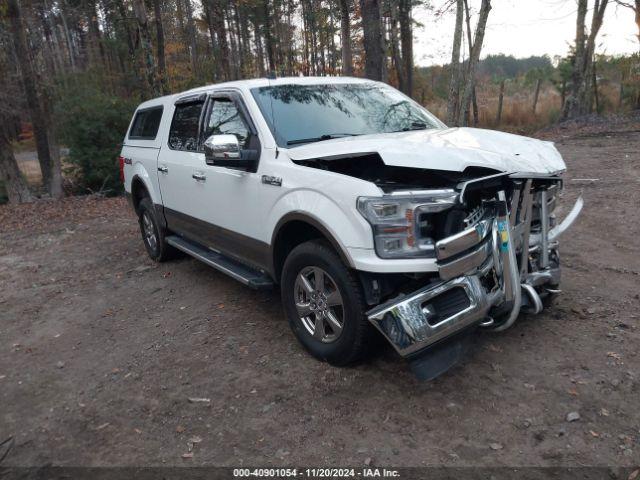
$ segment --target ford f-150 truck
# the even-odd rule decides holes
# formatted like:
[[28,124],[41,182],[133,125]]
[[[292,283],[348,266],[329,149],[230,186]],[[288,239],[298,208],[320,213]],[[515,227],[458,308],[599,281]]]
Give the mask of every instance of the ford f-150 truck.
[[561,192],[565,163],[552,143],[494,131],[469,128],[449,128],[423,107],[386,84],[355,78],[309,78],[251,79],[214,85],[147,101],[135,111],[120,156],[122,178],[138,218],[144,244],[151,259],[166,261],[175,250],[183,251],[255,289],[280,287],[283,308],[296,337],[313,356],[339,366],[356,362],[376,341],[377,331],[404,357],[426,369],[425,378],[439,374],[458,357],[457,340],[477,328],[499,331],[509,328],[521,312],[540,313],[547,298],[559,292],[560,270],[558,238],[578,216],[583,202],[580,198],[563,222],[557,222],[554,211]]

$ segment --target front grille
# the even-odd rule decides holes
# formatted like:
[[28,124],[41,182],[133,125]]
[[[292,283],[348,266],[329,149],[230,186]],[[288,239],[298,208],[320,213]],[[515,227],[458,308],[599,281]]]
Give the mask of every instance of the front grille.
[[460,287],[456,287],[448,290],[434,298],[423,306],[429,309],[433,315],[428,318],[428,323],[433,326],[450,317],[466,309],[471,305],[470,300],[464,288]]

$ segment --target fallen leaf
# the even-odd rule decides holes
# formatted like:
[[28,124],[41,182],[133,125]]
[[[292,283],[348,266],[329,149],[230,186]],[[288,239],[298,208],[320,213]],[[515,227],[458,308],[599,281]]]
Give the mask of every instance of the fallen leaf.
[[189,459],[193,458],[194,454],[190,452],[189,453],[185,453],[180,456],[184,459]]
[[179,424],[176,428],[176,432],[178,433],[182,433],[186,430],[184,426],[180,425]]
[[136,428],[133,430],[138,434],[142,434],[142,431],[140,429]]
[[629,475],[627,480],[635,480],[639,477],[640,473],[640,469],[638,469],[634,471]]
[[589,430],[589,433],[595,438],[599,438],[600,436],[600,434],[592,430]]
[[566,421],[569,422],[574,422],[580,420],[581,417],[579,413],[575,411],[571,412],[569,412],[566,416]]
[[578,392],[574,389],[570,389],[566,391],[568,392],[567,393],[572,396],[576,396],[576,397],[578,396]]

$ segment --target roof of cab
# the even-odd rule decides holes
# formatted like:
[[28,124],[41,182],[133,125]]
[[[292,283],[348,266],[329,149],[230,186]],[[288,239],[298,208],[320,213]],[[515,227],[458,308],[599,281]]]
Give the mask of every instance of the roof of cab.
[[233,81],[215,84],[210,84],[174,94],[155,98],[144,102],[138,106],[138,109],[162,104],[166,105],[184,96],[207,92],[214,88],[235,88],[245,90],[267,86],[288,85],[340,84],[349,83],[363,83],[374,82],[371,80],[353,77],[311,77],[284,77],[272,79],[265,78],[261,78]]

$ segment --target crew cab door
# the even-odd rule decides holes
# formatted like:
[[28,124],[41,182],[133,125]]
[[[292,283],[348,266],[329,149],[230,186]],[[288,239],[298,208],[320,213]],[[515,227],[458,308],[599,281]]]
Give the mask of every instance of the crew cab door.
[[183,234],[198,240],[198,227],[192,220],[203,216],[202,199],[195,201],[203,195],[203,184],[194,178],[195,172],[202,169],[204,162],[204,154],[199,151],[200,141],[200,127],[206,95],[182,97],[175,104],[167,141],[162,146],[157,163],[158,179],[162,196],[165,215],[169,229],[177,233]]
[[[199,182],[201,188],[203,208],[198,218],[204,222],[214,248],[259,267],[265,266],[264,257],[268,250],[267,244],[258,240],[263,217],[261,216],[266,199],[262,197],[263,185],[257,171],[257,161],[254,168],[238,169],[208,164],[203,154],[202,162],[198,171],[202,178]],[[260,153],[261,147],[257,132],[239,93],[219,91],[211,94],[205,107],[202,125],[201,141],[203,142],[212,135],[235,134],[241,149]]]

